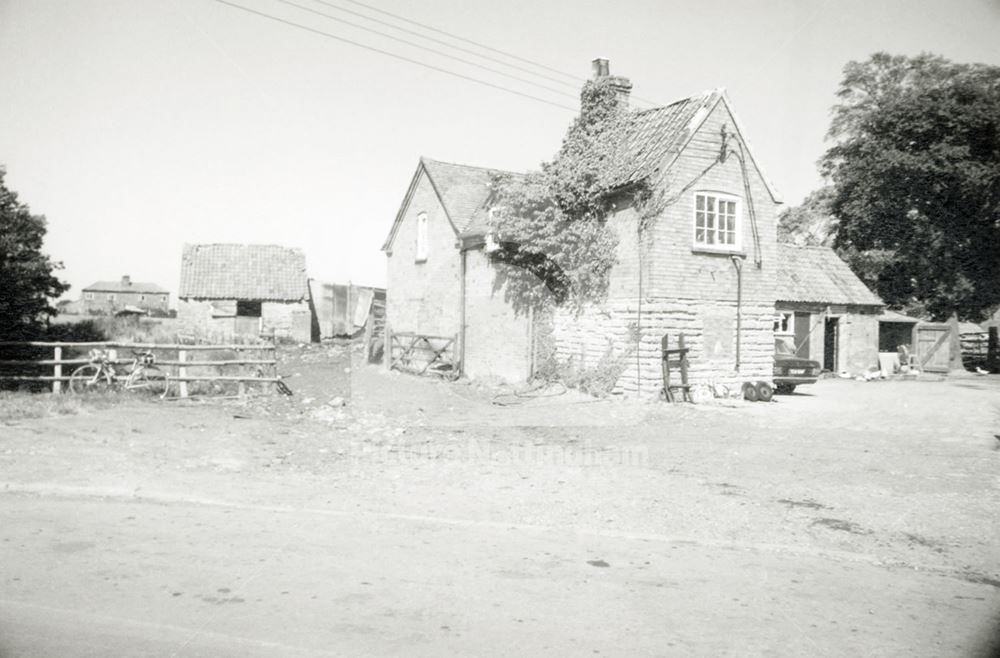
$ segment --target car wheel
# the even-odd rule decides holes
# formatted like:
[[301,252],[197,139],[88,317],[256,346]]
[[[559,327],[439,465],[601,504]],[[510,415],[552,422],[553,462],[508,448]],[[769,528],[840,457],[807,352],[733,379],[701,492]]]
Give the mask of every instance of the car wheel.
[[773,387],[767,382],[761,381],[756,384],[756,391],[758,400],[764,402],[768,402],[772,400],[774,392]]
[[754,402],[758,400],[758,393],[756,388],[754,384],[749,382],[743,384],[742,390],[744,399],[751,402]]

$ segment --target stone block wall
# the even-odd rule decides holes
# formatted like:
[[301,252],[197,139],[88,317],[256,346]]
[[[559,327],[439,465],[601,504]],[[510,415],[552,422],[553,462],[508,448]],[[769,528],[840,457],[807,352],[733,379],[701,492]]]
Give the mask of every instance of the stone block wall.
[[613,392],[644,396],[657,394],[662,386],[661,337],[669,333],[671,347],[676,347],[678,336],[684,333],[686,347],[690,348],[689,382],[693,384],[725,384],[731,387],[747,380],[771,380],[773,369],[773,306],[759,303],[743,307],[739,371],[736,367],[736,303],[706,303],[695,300],[659,298],[644,300],[640,315],[638,302],[613,301],[600,308],[590,308],[579,316],[567,311],[558,311],[552,318],[551,334],[557,360],[591,369],[609,354],[624,359],[624,369]]
[[[211,342],[224,342],[233,339],[237,334],[237,325],[234,300],[203,300],[181,299],[178,303],[177,316],[182,332]],[[311,342],[311,313],[307,301],[303,300],[298,302],[262,302],[259,329],[251,335],[271,335],[300,342]]]

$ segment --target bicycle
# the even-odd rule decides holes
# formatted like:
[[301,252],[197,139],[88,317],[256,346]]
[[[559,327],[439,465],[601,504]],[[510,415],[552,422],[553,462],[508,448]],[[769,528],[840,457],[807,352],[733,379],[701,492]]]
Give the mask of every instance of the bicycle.
[[[96,349],[89,352],[91,362],[75,370],[70,377],[70,389],[73,393],[80,394],[91,391],[106,391],[115,387],[123,379],[116,370],[113,362],[105,351]],[[123,390],[134,391],[165,397],[168,389],[168,380],[166,374],[154,365],[156,356],[149,350],[138,351],[133,350],[133,359],[128,371],[124,376]]]

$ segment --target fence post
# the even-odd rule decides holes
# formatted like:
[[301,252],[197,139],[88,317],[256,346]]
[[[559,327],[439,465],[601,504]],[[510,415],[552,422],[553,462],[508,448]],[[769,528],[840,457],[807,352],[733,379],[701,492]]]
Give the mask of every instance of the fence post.
[[56,379],[53,380],[52,391],[53,393],[57,394],[61,392],[61,380],[59,379],[62,375],[62,365],[60,362],[62,358],[62,347],[57,345],[54,349],[54,360],[57,362],[54,366],[54,375]]
[[[178,369],[178,375],[180,379],[179,384],[179,393],[180,397],[184,398],[188,397],[188,382],[184,379],[187,375],[187,370],[182,364]],[[186,350],[178,350],[178,361],[182,363],[187,361],[187,354]]]

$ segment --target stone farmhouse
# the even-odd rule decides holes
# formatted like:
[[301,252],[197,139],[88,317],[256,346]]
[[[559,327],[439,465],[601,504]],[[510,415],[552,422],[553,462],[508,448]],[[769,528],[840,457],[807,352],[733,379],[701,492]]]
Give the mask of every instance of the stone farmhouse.
[[132,281],[130,276],[126,275],[116,281],[98,281],[82,289],[82,297],[78,307],[83,313],[102,314],[113,314],[127,307],[141,309],[148,312],[167,313],[169,306],[169,292],[164,288],[154,283]]
[[229,339],[235,337],[277,337],[308,343],[311,339],[312,319],[304,253],[297,249],[273,245],[204,244],[184,246],[183,251],[177,316],[185,332],[217,339]]
[[[621,393],[653,394],[661,388],[661,336],[684,334],[689,353],[691,383],[734,383],[772,379],[777,302],[785,296],[780,291],[779,274],[784,256],[777,243],[776,224],[781,199],[754,154],[733,105],[724,90],[712,90],[662,107],[636,112],[622,169],[609,173],[619,192],[613,195],[615,210],[609,221],[619,238],[607,301],[578,315],[560,309],[544,320],[516,314],[494,285],[498,266],[487,253],[495,236],[488,235],[493,170],[421,159],[383,247],[387,257],[387,319],[391,331],[457,336],[463,373],[473,378],[491,376],[514,382],[528,379],[537,366],[542,335],[559,361],[586,368],[615,359],[622,367],[614,390]],[[659,215],[642,227],[629,190],[638,181],[647,181],[665,200]],[[624,77],[611,78],[622,103],[627,103],[632,84]],[[607,60],[594,60],[595,77],[609,76]],[[846,303],[846,297],[816,302]],[[791,311],[818,313],[812,306]]]

